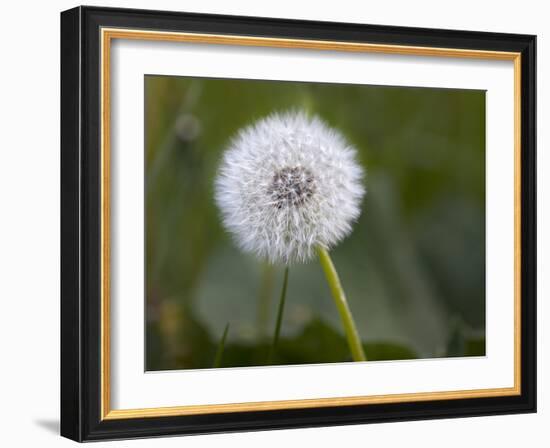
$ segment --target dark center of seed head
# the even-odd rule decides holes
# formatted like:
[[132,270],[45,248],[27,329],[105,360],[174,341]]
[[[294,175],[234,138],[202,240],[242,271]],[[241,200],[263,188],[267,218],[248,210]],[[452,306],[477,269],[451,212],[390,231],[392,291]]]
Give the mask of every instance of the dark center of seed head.
[[302,206],[316,191],[315,178],[309,170],[300,166],[296,167],[285,167],[275,173],[268,189],[268,193],[272,200],[275,207],[280,208],[292,206]]

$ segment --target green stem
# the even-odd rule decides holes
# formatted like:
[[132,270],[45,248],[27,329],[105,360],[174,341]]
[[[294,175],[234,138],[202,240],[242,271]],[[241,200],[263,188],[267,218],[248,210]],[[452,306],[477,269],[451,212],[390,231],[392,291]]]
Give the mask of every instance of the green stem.
[[347,302],[346,297],[337,272],[327,250],[319,246],[317,249],[320,262],[323,269],[334,300],[342,321],[345,331],[348,344],[354,361],[366,361],[367,359],[364,353],[360,337],[356,328],[351,311]]
[[222,337],[219,343],[214,362],[213,367],[217,368],[221,367],[221,364],[223,356],[225,343],[227,336],[229,328],[229,323],[227,323],[224,330]]
[[284,273],[284,277],[282,290],[278,308],[276,323],[272,344],[269,353],[268,359],[268,363],[271,364],[272,362],[276,347],[278,342],[284,309],[286,298],[286,294],[288,282],[288,277],[289,269],[286,265]]

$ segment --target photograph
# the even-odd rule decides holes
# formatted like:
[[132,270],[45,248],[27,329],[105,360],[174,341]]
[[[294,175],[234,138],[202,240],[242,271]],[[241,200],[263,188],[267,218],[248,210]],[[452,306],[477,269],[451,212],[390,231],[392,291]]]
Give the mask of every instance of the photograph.
[[486,352],[486,191],[486,90],[175,76],[148,74],[144,76],[145,185],[144,190],[145,254],[145,371],[153,371],[379,361],[485,356]]
[[[188,435],[443,419],[537,412],[537,366],[536,33],[514,34],[515,27],[460,29],[446,19],[427,29],[406,21],[317,20],[309,14],[294,18],[79,6],[60,14],[60,185],[60,339],[60,435],[78,442]],[[442,429],[434,440],[443,440],[449,432]],[[426,438],[424,426],[416,439]]]

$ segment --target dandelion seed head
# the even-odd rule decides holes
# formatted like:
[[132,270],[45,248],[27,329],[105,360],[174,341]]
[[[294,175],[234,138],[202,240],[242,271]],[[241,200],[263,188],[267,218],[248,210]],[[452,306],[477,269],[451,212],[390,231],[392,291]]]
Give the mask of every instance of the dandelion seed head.
[[241,130],[225,151],[215,184],[215,198],[222,215],[224,225],[232,235],[240,248],[275,263],[306,262],[315,254],[315,248],[319,246],[330,249],[351,233],[353,224],[360,215],[360,205],[365,192],[363,184],[363,171],[356,159],[356,152],[339,132],[329,127],[319,117],[310,117],[301,111],[271,115]]

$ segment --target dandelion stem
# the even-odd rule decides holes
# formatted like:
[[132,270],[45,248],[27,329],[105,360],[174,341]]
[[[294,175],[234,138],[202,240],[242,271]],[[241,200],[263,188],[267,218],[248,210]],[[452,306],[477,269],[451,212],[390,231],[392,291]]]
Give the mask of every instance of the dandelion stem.
[[223,334],[218,346],[213,365],[214,368],[218,368],[221,367],[221,364],[223,356],[225,344],[230,324],[228,323],[227,323],[224,330]]
[[269,353],[268,359],[268,363],[271,364],[272,362],[276,347],[278,342],[284,309],[286,298],[286,294],[288,282],[288,276],[289,270],[288,266],[285,267],[283,285],[280,298],[278,309],[275,329],[271,347]]
[[341,318],[345,331],[348,344],[354,361],[366,361],[367,359],[364,353],[360,337],[356,328],[351,311],[347,302],[346,297],[337,272],[328,252],[325,248],[319,247],[317,249],[320,262],[323,269],[335,303]]

